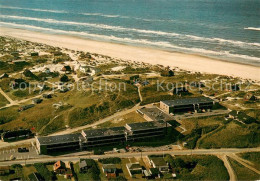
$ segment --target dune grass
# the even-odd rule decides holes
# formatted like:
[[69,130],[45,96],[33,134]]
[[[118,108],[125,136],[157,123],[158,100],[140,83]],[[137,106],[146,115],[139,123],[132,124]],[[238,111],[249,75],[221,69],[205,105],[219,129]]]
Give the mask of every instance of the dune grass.
[[256,173],[249,169],[245,167],[236,161],[231,158],[229,158],[230,163],[236,175],[238,180],[243,180],[247,181],[252,180],[259,180],[260,176]]

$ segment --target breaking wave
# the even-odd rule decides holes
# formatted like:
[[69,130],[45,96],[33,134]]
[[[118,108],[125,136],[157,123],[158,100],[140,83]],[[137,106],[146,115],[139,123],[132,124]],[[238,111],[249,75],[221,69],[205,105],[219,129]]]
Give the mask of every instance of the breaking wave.
[[238,46],[242,47],[246,46],[250,48],[256,48],[260,47],[260,43],[252,43],[239,41],[223,39],[219,38],[210,38],[202,37],[191,35],[180,34],[171,32],[167,32],[150,30],[146,30],[133,28],[129,28],[118,26],[114,26],[102,24],[88,23],[81,22],[63,21],[52,19],[33,18],[31,17],[16,16],[0,15],[0,18],[8,19],[12,19],[27,20],[44,22],[49,23],[57,24],[76,25],[86,26],[96,28],[113,30],[114,31],[129,32],[129,31],[141,33],[146,34],[150,34],[168,37],[173,37],[181,39],[186,39],[188,38],[193,40],[194,41],[198,41],[211,42],[217,44],[229,44],[233,46]]
[[41,27],[29,25],[25,25],[12,23],[0,22],[1,25],[5,25],[22,28],[23,30],[24,28],[31,29],[45,31],[53,33],[57,33],[69,35],[79,36],[83,36],[87,38],[92,38],[96,39],[96,38],[105,40],[110,41],[122,42],[129,43],[146,45],[160,47],[166,48],[170,48],[176,50],[183,50],[187,52],[200,53],[204,54],[222,56],[226,56],[234,58],[239,58],[256,61],[256,62],[260,63],[260,58],[244,55],[236,54],[232,54],[227,51],[217,51],[219,52],[198,48],[190,48],[177,46],[165,41],[151,41],[143,39],[119,38],[121,37],[109,36],[105,35],[93,34],[87,32],[67,31],[58,29],[54,29]]
[[243,29],[250,30],[260,31],[260,28],[250,27],[245,28]]
[[42,9],[28,8],[15,7],[5,6],[0,6],[1,8],[8,9],[14,9],[23,10],[38,11],[45,12],[60,13],[68,13],[66,11],[60,10],[52,10]]

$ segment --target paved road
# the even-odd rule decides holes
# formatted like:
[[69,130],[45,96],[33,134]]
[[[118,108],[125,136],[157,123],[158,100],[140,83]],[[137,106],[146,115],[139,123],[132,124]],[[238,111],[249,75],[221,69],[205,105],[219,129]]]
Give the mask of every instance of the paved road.
[[[118,157],[122,158],[137,157],[152,155],[160,155],[164,154],[179,155],[189,155],[194,154],[205,155],[209,154],[213,155],[226,154],[246,152],[258,152],[260,151],[260,147],[258,148],[244,148],[240,149],[236,148],[224,149],[205,149],[185,150],[179,150],[163,151],[157,152],[159,151],[149,152],[139,152],[129,153],[131,152],[125,153],[118,153],[103,155],[77,155],[77,152],[74,156],[70,154],[70,156],[58,156],[54,157],[48,156],[35,159],[32,159],[26,160],[26,164],[30,164],[42,162],[56,161],[60,160],[65,161],[79,161],[80,158],[84,158],[97,159],[101,158]],[[25,160],[12,160],[14,161],[10,161],[0,162],[0,165],[7,166],[5,165],[20,164],[24,164]]]

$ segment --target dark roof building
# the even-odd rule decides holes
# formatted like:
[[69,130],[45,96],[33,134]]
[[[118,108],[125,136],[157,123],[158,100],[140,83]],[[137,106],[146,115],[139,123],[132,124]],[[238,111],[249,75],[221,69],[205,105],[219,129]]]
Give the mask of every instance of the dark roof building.
[[0,166],[0,175],[8,175],[10,172],[10,167],[8,166]]
[[24,88],[28,87],[29,84],[23,79],[13,79],[15,80],[11,81],[10,86],[14,89],[20,88]]
[[251,93],[249,93],[245,95],[244,98],[245,101],[256,101],[257,99],[257,97]]
[[128,169],[129,174],[131,177],[136,174],[142,174],[142,169],[141,165],[137,162],[135,163],[127,163],[126,165],[127,171]]
[[32,98],[32,103],[37,104],[39,104],[44,100],[39,98],[34,98],[33,100]]
[[160,172],[165,172],[169,171],[169,167],[165,160],[161,157],[150,157],[149,161],[150,161],[151,166],[154,168],[158,168]]
[[174,120],[173,117],[168,114],[164,113],[163,111],[156,107],[150,108],[143,107],[143,108],[137,110],[137,112],[143,116],[147,121],[163,121],[165,122]]
[[125,127],[116,127],[100,129],[83,130],[81,133],[74,134],[60,135],[54,136],[36,137],[36,146],[40,154],[48,154],[56,151],[67,150],[85,150],[90,148],[108,145],[119,144],[124,142],[160,136],[164,136],[165,132],[165,128],[169,125],[170,126],[167,122],[161,121],[155,121],[151,122],[147,122],[127,124]]
[[31,56],[39,56],[39,53],[37,52],[33,52],[32,51]]
[[19,107],[18,111],[24,111],[31,108],[35,106],[34,104],[28,104],[30,105],[26,105]]
[[131,141],[143,139],[154,137],[163,136],[165,133],[165,128],[167,127],[167,123],[166,123],[162,121],[154,121],[150,122],[146,122],[136,123],[126,124],[125,128],[126,128],[127,133],[126,135],[126,139],[127,141]]
[[27,129],[22,129],[24,130],[20,130],[10,131],[2,133],[1,138],[4,141],[14,141],[22,139],[25,139],[33,137],[33,132],[32,134],[31,130]]
[[75,133],[77,134],[69,134],[53,136],[37,137],[36,138],[36,146],[40,154],[46,154],[50,153],[54,151],[71,150],[76,150],[80,148],[79,144],[79,140],[81,135],[80,133]]
[[87,171],[89,167],[86,162],[86,160],[80,160],[79,165],[80,172],[83,173],[81,172],[86,172]]
[[72,70],[70,66],[66,65],[60,70],[66,72],[70,72]]
[[173,100],[160,101],[160,108],[167,113],[170,114],[170,113],[188,111],[195,111],[201,109],[212,109],[214,102],[213,100],[207,97],[196,97],[194,98],[175,99]]
[[125,140],[125,128],[123,127],[115,127],[111,128],[98,129],[88,130],[83,130],[82,133],[83,138],[81,140],[81,144],[82,148],[86,147],[90,147],[108,145],[113,143],[117,143],[124,142]]
[[234,110],[229,113],[229,117],[245,124],[249,124],[257,121],[256,120],[256,119],[253,118],[249,116],[245,113],[241,111],[236,111]]
[[180,95],[181,94],[188,93],[188,89],[187,91],[186,87],[178,87],[173,89],[173,94]]

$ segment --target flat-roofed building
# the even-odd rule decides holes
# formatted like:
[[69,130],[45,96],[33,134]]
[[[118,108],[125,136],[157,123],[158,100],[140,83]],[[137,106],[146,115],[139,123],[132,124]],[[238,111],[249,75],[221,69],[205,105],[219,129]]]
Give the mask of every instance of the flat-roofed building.
[[143,116],[147,121],[163,121],[165,122],[174,120],[174,118],[168,114],[164,113],[163,111],[156,107],[148,108],[144,107],[142,108],[137,110],[137,112]]
[[80,148],[79,141],[79,140],[81,136],[82,135],[79,133],[74,134],[69,134],[53,136],[37,137],[36,138],[36,146],[39,152],[39,154],[49,154],[56,151],[64,151],[62,150],[69,151],[74,151]]
[[127,162],[126,167],[130,176],[133,177],[133,175],[140,174],[142,174],[143,170],[141,164],[140,166],[139,162],[135,162],[137,163],[128,163]]
[[151,122],[146,122],[136,123],[126,124],[125,129],[126,127],[126,140],[128,141],[132,141],[136,140],[145,139],[151,137],[153,137],[164,136],[166,131],[167,123],[166,123],[162,121],[155,121]]
[[88,130],[83,130],[82,132],[82,136],[83,136],[80,140],[81,148],[83,149],[98,146],[108,145],[116,143],[120,143],[125,142],[125,128],[123,127],[113,127],[111,128],[98,129]]
[[23,129],[19,130],[9,131],[2,133],[1,137],[2,141],[5,141],[6,142],[19,140],[32,138],[34,135],[31,130],[27,129]]
[[171,113],[189,111],[195,111],[201,109],[212,109],[214,102],[213,100],[207,97],[196,97],[194,98],[175,99],[173,100],[160,101],[160,108],[165,112],[169,114]]
[[151,166],[154,168],[158,168],[160,172],[167,172],[169,171],[169,167],[165,160],[161,157],[149,157],[149,161]]

